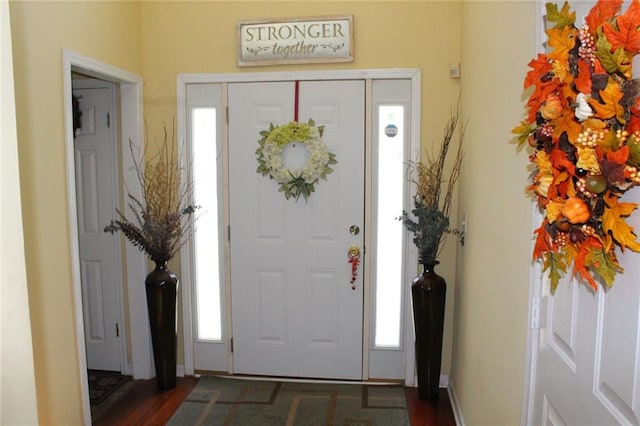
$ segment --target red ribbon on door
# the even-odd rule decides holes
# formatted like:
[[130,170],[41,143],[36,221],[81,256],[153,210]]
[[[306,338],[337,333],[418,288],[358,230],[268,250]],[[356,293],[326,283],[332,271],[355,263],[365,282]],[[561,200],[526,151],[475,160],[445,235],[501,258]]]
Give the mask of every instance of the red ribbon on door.
[[298,115],[299,107],[299,81],[295,81],[295,85],[294,112],[294,121],[298,123],[298,121],[299,113]]

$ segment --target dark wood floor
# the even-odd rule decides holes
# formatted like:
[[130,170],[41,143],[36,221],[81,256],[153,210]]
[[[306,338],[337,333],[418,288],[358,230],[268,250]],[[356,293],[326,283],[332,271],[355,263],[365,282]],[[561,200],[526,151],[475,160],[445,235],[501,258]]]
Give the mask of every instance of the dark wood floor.
[[[94,424],[103,426],[110,425],[163,425],[168,421],[197,383],[198,379],[193,377],[178,378],[176,388],[163,392],[157,392],[154,380],[138,380],[127,394],[122,397],[113,407],[102,415]],[[446,389],[440,389],[440,394],[438,399],[434,401],[422,401],[418,397],[416,388],[406,388],[406,394],[410,419],[412,426],[455,426],[455,421],[448,395]]]

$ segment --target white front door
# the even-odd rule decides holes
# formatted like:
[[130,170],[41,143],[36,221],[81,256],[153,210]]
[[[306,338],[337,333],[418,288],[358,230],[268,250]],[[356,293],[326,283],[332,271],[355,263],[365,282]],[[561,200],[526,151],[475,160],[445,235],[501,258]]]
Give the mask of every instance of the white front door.
[[114,178],[115,164],[115,147],[114,126],[111,122],[114,116],[113,112],[114,84],[92,80],[88,82],[75,82],[73,93],[79,100],[82,124],[74,141],[78,227],[86,355],[88,369],[121,371],[119,308],[118,296],[121,285],[119,236],[103,232],[104,228],[114,216],[118,193]]
[[[269,129],[270,124],[281,125],[294,120],[295,82],[237,83],[229,84],[230,242],[234,373],[245,374],[354,379],[362,379],[362,339],[363,301],[362,274],[358,273],[354,289],[350,283],[351,266],[348,262],[348,249],[355,245],[363,250],[364,200],[365,86],[363,81],[303,81],[299,88],[299,121],[305,122],[310,118],[325,127],[323,140],[338,161],[327,180],[319,182],[309,199],[286,200],[275,181],[257,173],[256,151],[261,131]],[[360,233],[349,232],[352,225],[360,227]]]

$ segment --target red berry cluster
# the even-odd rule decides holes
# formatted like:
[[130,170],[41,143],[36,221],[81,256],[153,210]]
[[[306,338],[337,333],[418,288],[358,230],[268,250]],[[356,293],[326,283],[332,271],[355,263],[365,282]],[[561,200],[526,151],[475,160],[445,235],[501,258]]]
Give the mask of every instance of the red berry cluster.
[[594,42],[593,36],[589,33],[589,26],[585,24],[579,31],[579,35],[580,45],[578,51],[579,58],[590,61],[593,66],[595,64],[596,56],[596,48]]

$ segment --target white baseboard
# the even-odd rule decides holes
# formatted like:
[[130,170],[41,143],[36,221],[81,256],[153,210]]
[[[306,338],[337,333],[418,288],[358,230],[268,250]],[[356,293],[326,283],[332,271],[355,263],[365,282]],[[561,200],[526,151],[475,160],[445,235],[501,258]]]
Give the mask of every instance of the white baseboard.
[[[449,376],[447,375],[440,375],[439,382],[439,388],[448,388],[449,386]],[[418,387],[417,378],[416,376],[414,379],[414,383],[412,384],[405,384],[405,386],[410,387]]]
[[449,376],[447,375],[440,375],[439,383],[439,387],[442,388],[448,388],[449,384]]
[[449,397],[456,424],[458,426],[465,426],[464,418],[463,417],[457,395],[454,388],[452,384],[448,388]]
[[123,367],[122,371],[121,372],[122,375],[131,376],[133,375],[133,368],[132,363],[126,363]]
[[185,375],[185,369],[184,365],[176,365],[176,376],[179,377],[184,377]]

